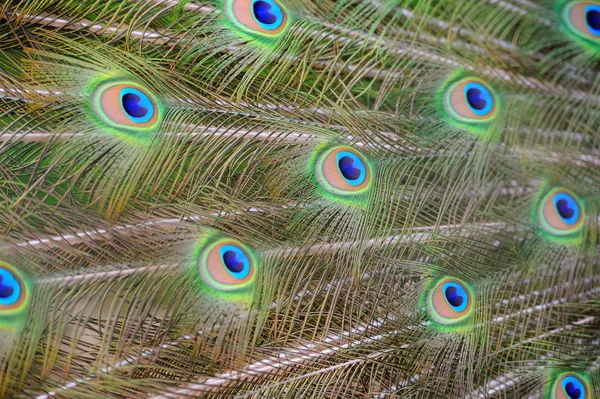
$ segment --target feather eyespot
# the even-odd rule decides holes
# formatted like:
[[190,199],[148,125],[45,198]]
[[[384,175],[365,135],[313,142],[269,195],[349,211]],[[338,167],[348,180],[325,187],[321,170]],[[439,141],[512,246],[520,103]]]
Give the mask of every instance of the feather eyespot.
[[10,316],[20,313],[25,309],[29,301],[29,288],[24,279],[17,269],[12,266],[5,263],[0,263],[0,322],[3,317]]
[[371,180],[371,173],[370,168],[363,155],[350,147],[340,146],[325,152],[319,157],[315,165],[315,172],[317,179],[323,188],[331,193],[343,195],[355,194],[363,192],[370,186]]
[[470,123],[479,123],[488,122],[495,117],[497,108],[497,101],[492,89],[486,83],[479,79],[473,78],[466,78],[458,81],[448,87],[444,96],[444,106],[447,112],[455,119],[461,122]]
[[562,18],[569,30],[579,37],[597,42],[600,41],[600,2],[588,1],[569,1],[564,7],[562,11]]
[[538,213],[538,219],[542,228],[549,233],[556,236],[563,236],[573,234],[577,232],[583,227],[584,215],[584,210],[581,202],[575,194],[564,188],[554,188],[544,196],[539,206]]
[[590,390],[586,381],[575,373],[565,373],[555,380],[551,393],[551,399],[590,399]]
[[455,278],[448,277],[437,282],[433,288],[429,290],[427,301],[428,312],[434,320],[442,324],[449,325],[457,324],[461,322],[470,315],[473,304],[473,296],[467,285],[463,282]]
[[228,17],[234,25],[247,32],[264,36],[275,36],[281,33],[286,29],[289,20],[286,10],[275,0],[226,0],[225,5]]
[[142,87],[134,83],[116,81],[112,81],[101,84],[93,91],[92,98],[92,108],[99,120],[110,127],[120,130],[135,132],[143,132],[151,130],[159,125],[162,116],[158,102],[152,94]]
[[205,283],[216,290],[223,291],[234,291],[248,286],[254,281],[255,271],[255,262],[248,248],[238,241],[231,239],[221,239],[205,247],[201,252],[198,261],[198,265],[200,274]]

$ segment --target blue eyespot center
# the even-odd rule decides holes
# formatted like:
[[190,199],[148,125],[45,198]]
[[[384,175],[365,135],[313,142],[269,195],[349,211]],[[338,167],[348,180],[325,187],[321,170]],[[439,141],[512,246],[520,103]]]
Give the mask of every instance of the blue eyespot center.
[[468,296],[464,288],[460,285],[456,283],[449,282],[444,284],[443,288],[444,296],[448,304],[457,312],[461,312],[467,307],[468,303]]
[[239,248],[233,245],[225,245],[220,248],[220,253],[223,264],[226,268],[232,275],[238,279],[243,279],[248,276],[250,269],[250,260],[246,254]]
[[355,163],[353,159],[347,156],[343,156],[338,162],[339,168],[342,174],[346,179],[351,180],[355,180],[359,178],[361,174],[360,168],[355,167],[354,164]]
[[336,159],[339,171],[342,176],[350,185],[355,186],[362,184],[366,177],[366,168],[364,163],[358,156],[347,151],[341,151],[336,155]]
[[129,115],[133,117],[139,118],[144,116],[148,113],[148,109],[140,105],[141,98],[137,95],[132,93],[128,93],[123,96],[122,101],[123,107],[127,113]]
[[568,219],[572,217],[575,211],[574,209],[570,208],[567,200],[565,199],[560,199],[562,200],[557,201],[556,205],[558,212],[563,218]]
[[580,212],[579,207],[576,201],[572,196],[565,193],[559,193],[554,196],[554,203],[555,209],[557,213],[562,219],[565,224],[570,225],[574,224],[578,221]]
[[238,273],[242,271],[244,267],[244,263],[242,259],[238,259],[237,254],[233,251],[226,251],[223,256],[223,261],[226,267],[231,271],[235,273]]
[[463,302],[466,299],[460,295],[455,287],[449,287],[447,288],[446,289],[446,298],[450,304],[451,305],[455,307],[459,307]]
[[573,399],[579,399],[581,395],[581,391],[580,389],[575,387],[575,385],[571,382],[570,382],[566,384],[565,389],[568,396]]
[[487,115],[492,109],[493,105],[493,99],[491,94],[489,90],[481,84],[472,82],[465,85],[464,89],[464,93],[465,99],[467,103],[471,109],[476,115],[483,116]]
[[19,283],[13,274],[9,271],[0,267],[0,305],[8,306],[12,305],[18,301],[21,294],[21,287]]
[[252,4],[253,15],[255,19],[262,28],[270,30],[277,29],[281,24],[283,20],[283,16],[281,8],[272,0],[254,0]]
[[480,110],[484,109],[487,104],[487,101],[483,98],[481,96],[481,91],[476,88],[472,88],[467,91],[467,97],[468,101],[472,108],[479,110]]
[[265,1],[256,1],[253,5],[253,9],[256,19],[265,24],[274,24],[277,20],[277,16],[271,13],[270,11],[272,7],[270,4]]
[[143,123],[147,122],[152,118],[154,111],[152,103],[148,96],[139,90],[132,88],[126,88],[121,90],[121,102],[122,108],[126,115],[134,122],[139,123]]
[[586,22],[592,34],[597,35],[595,36],[600,36],[600,6],[594,5],[589,5],[586,7],[585,16]]
[[581,382],[577,378],[571,377],[566,377],[562,383],[563,388],[565,392],[570,399],[582,399],[585,395],[585,388]]
[[445,292],[446,297],[448,301],[451,305],[455,307],[458,307],[463,304],[464,298],[457,293],[457,289],[454,287],[448,287]]

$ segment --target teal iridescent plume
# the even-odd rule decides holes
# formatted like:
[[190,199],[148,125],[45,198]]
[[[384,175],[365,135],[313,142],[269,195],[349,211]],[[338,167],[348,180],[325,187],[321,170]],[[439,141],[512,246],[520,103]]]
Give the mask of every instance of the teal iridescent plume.
[[600,0],[3,0],[0,9],[0,398],[143,399],[175,398],[342,399],[600,399]]

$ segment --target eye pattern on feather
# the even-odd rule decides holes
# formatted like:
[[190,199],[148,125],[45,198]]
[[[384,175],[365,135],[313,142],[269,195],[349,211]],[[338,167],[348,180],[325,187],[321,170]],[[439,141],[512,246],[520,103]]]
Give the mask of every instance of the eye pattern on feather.
[[255,273],[255,263],[250,250],[239,241],[232,239],[220,239],[205,246],[201,251],[198,260],[198,266],[201,277],[208,286],[220,291],[235,291],[249,286],[254,281]]
[[565,4],[562,11],[562,17],[564,22],[570,31],[579,37],[596,42],[600,41],[600,2],[580,1],[572,1]]
[[447,325],[453,325],[462,322],[470,315],[473,305],[473,296],[466,283],[458,279],[451,277],[446,277],[437,282],[428,292],[427,297],[427,308],[430,315],[436,322]]
[[29,300],[29,289],[24,279],[16,268],[6,263],[0,263],[0,326],[2,326],[2,320],[4,317],[16,315],[24,311],[28,304]]
[[315,166],[315,174],[318,181],[324,189],[332,193],[340,195],[349,195],[361,193],[368,189],[371,183],[371,171],[365,157],[357,151],[348,146],[339,146],[324,152],[317,159]]
[[289,21],[286,10],[276,0],[227,0],[225,3],[226,12],[230,20],[234,25],[247,32],[267,37],[270,36],[275,36],[283,32],[286,28]]
[[583,227],[584,215],[584,209],[580,200],[574,193],[567,189],[561,187],[550,190],[543,198],[538,206],[538,220],[542,228],[547,232],[555,236],[563,236],[573,234],[577,232]]
[[107,126],[120,130],[135,132],[141,132],[150,131],[158,126],[162,117],[158,102],[152,94],[142,87],[132,82],[118,81],[108,81],[97,86],[92,95],[92,108],[98,118]]
[[590,399],[590,389],[586,381],[580,376],[574,373],[564,373],[557,378],[551,390],[550,399]]
[[448,86],[444,96],[444,106],[448,113],[455,119],[461,122],[472,124],[483,123],[488,122],[495,117],[497,108],[497,101],[492,89],[487,84],[481,80],[476,78],[464,78]]

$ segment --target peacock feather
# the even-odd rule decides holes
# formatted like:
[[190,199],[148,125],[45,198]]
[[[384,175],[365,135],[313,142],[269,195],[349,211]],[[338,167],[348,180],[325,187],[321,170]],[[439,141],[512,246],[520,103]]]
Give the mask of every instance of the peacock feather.
[[600,0],[3,0],[0,13],[0,398],[313,398],[600,399]]

